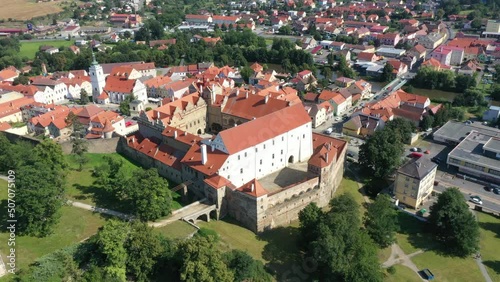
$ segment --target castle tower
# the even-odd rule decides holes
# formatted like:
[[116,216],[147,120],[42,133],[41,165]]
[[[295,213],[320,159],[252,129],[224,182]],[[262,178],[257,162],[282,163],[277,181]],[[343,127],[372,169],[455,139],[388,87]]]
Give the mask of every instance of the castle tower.
[[95,55],[92,51],[92,56],[93,60],[89,69],[89,73],[91,80],[93,101],[95,102],[97,101],[97,97],[101,94],[105,85],[105,77],[103,72],[103,68],[99,65],[97,61],[96,60]]

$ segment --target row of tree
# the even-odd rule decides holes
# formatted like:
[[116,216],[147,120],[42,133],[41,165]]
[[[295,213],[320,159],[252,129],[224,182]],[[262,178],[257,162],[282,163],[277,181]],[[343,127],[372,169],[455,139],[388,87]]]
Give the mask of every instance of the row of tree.
[[462,93],[466,90],[472,87],[475,87],[477,83],[476,76],[471,76],[460,74],[455,74],[454,72],[446,70],[437,71],[429,67],[422,67],[418,70],[417,74],[411,82],[415,87],[427,89],[434,89],[453,92]]
[[255,260],[244,251],[234,250],[227,252],[221,252],[217,246],[217,237],[201,230],[192,238],[179,241],[173,241],[156,232],[144,223],[136,222],[127,223],[115,220],[108,220],[98,233],[79,245],[66,248],[43,257],[17,276],[17,281],[83,281],[87,282],[100,281],[216,281],[272,281],[271,277],[265,270],[263,264],[259,261]]

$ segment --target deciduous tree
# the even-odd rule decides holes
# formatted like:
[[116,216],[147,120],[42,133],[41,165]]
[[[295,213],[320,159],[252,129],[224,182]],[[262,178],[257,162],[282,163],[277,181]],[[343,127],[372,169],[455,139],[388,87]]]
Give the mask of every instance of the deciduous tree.
[[430,208],[430,212],[429,221],[432,226],[433,231],[437,239],[443,244],[445,251],[457,256],[464,257],[468,256],[476,252],[479,248],[479,226],[468,206],[464,199],[464,197],[458,188],[453,187],[447,189],[438,196],[438,200]]
[[365,218],[364,222],[368,234],[380,247],[384,248],[389,246],[395,242],[395,234],[397,230],[397,213],[391,200],[386,194],[379,194],[376,198],[374,202],[369,205],[365,214]]

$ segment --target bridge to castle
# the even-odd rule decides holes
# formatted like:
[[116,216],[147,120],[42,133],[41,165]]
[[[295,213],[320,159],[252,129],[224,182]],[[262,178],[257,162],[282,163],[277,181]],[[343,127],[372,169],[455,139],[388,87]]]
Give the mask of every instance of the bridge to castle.
[[209,205],[202,203],[201,203],[197,205],[197,210],[182,218],[182,220],[187,221],[188,221],[194,224],[199,218],[201,218],[208,222],[210,221],[210,219],[211,215],[217,219],[218,219],[217,209],[215,204],[213,205]]

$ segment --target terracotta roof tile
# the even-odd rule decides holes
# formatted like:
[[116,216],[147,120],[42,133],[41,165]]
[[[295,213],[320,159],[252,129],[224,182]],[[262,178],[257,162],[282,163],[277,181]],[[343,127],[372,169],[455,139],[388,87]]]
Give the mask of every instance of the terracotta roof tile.
[[268,194],[268,191],[262,187],[262,186],[255,178],[247,183],[236,189],[237,190],[239,191],[258,198],[267,194]]

